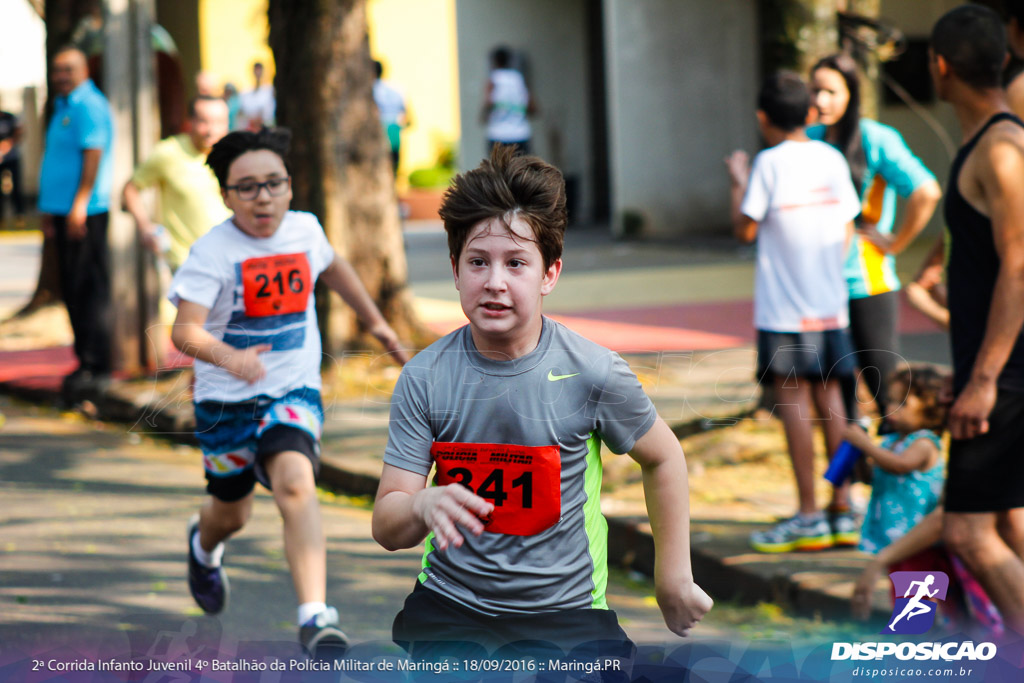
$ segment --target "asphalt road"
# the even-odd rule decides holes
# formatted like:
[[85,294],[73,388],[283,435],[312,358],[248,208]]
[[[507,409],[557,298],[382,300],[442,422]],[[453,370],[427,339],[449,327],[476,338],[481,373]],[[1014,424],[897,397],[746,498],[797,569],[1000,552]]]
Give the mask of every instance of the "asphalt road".
[[[276,642],[295,648],[295,597],[282,550],[279,513],[267,493],[259,493],[253,517],[242,533],[228,544],[225,560],[232,586],[231,603],[220,617],[206,617],[194,606],[185,583],[185,524],[203,498],[203,479],[198,451],[127,433],[123,426],[94,423],[77,416],[0,399],[6,422],[0,430],[0,516],[0,650],[64,647],[87,650],[130,642],[133,652],[144,653],[182,635],[227,653],[247,642]],[[420,550],[388,553],[370,538],[370,511],[365,501],[339,499],[324,493],[321,505],[328,544],[328,601],[339,609],[343,627],[355,642],[389,641],[391,621],[411,588],[420,565]],[[651,597],[650,585],[612,585],[610,601],[632,637],[647,642],[673,641]],[[709,629],[707,635],[721,635],[719,629]]]

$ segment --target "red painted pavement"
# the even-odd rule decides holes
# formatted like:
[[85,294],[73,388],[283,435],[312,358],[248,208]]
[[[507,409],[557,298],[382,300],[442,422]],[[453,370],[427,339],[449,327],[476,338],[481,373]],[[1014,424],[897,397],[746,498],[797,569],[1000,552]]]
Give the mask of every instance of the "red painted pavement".
[[[10,383],[25,388],[51,391],[60,389],[64,377],[73,371],[79,366],[72,347],[69,345],[22,351],[0,351],[0,383]],[[167,354],[166,369],[190,366],[193,360],[174,349]]]
[[11,382],[28,388],[54,390],[60,388],[63,377],[73,371],[78,365],[71,346],[60,346],[33,350],[0,352],[0,382]]
[[[698,351],[731,348],[753,344],[752,301],[718,302],[579,312],[570,315],[556,314],[551,317],[591,340],[619,352]],[[62,378],[78,367],[71,346],[64,346],[32,350],[0,352],[0,383],[10,382],[28,388],[52,390],[60,388]],[[939,328],[902,300],[900,333],[907,334],[936,332]],[[428,326],[439,334],[445,334],[466,324],[466,319],[431,321]],[[168,358],[168,367],[182,367],[190,364],[192,360],[175,351]]]
[[[549,316],[591,340],[618,352],[696,351],[729,348],[753,344],[755,340],[752,300],[708,303],[682,304],[622,309],[608,309],[575,312],[570,315],[554,314]],[[901,298],[900,334],[934,333],[942,330]],[[464,317],[458,320],[432,321],[429,325],[436,333],[445,334],[467,323]]]

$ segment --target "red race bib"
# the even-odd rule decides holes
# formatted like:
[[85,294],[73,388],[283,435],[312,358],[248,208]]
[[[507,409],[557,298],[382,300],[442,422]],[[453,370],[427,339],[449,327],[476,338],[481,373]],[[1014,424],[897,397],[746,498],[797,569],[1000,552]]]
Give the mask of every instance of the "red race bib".
[[493,514],[483,521],[488,532],[522,536],[534,535],[551,527],[559,520],[561,511],[560,480],[560,447],[556,445],[533,447],[519,445],[433,442],[430,451],[437,465],[436,482],[440,485],[461,484],[494,505]]
[[302,312],[306,310],[309,295],[312,287],[309,263],[305,253],[296,253],[252,258],[242,262],[241,269],[244,297],[245,314],[249,317],[261,317]]

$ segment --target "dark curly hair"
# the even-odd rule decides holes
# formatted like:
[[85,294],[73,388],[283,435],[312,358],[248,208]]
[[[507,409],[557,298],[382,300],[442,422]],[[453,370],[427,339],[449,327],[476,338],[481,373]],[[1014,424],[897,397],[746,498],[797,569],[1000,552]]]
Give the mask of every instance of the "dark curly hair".
[[921,403],[923,408],[924,428],[940,433],[945,429],[949,405],[940,401],[940,396],[948,381],[949,373],[936,366],[928,364],[913,364],[891,373],[889,380],[891,388],[899,388],[904,397],[914,395]]
[[291,172],[288,156],[290,150],[291,132],[288,128],[280,127],[276,128],[264,128],[256,132],[248,131],[237,131],[227,134],[213,146],[205,162],[213,171],[222,190],[226,187],[231,165],[239,157],[247,152],[264,149],[275,153],[281,158],[290,176]]

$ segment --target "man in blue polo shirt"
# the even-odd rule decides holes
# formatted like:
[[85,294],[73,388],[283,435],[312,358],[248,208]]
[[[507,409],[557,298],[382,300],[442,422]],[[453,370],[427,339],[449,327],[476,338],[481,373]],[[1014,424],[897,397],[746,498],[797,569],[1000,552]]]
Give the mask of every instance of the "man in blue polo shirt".
[[40,182],[39,209],[43,216],[43,230],[56,239],[62,290],[75,338],[74,347],[80,367],[64,380],[65,397],[71,399],[85,390],[99,390],[108,382],[111,369],[111,295],[107,233],[112,177],[113,122],[108,101],[89,78],[86,56],[77,48],[68,45],[55,54],[51,67],[52,92],[55,96],[53,114],[48,126]]

